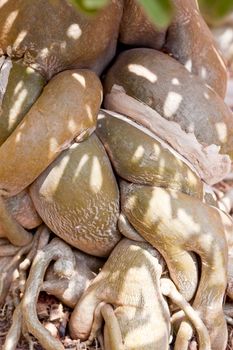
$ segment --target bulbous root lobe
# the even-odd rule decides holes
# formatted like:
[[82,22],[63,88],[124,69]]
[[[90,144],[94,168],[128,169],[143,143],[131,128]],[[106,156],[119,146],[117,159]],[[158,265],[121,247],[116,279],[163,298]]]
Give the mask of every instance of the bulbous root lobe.
[[[71,144],[75,137],[85,134],[85,137],[95,129],[97,115],[102,99],[102,87],[99,79],[93,72],[86,70],[71,70],[60,73],[50,80],[44,89],[43,92],[17,127],[0,147],[0,161],[3,165],[0,169],[0,188],[4,190],[4,195],[10,197],[16,195],[30,185],[54,160],[61,152]],[[47,125],[53,125],[52,129]]]

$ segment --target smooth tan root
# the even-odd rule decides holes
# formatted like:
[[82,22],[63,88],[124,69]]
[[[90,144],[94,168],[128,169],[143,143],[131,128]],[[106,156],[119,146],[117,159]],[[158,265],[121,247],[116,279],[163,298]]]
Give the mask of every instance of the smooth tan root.
[[105,337],[109,338],[104,342],[108,342],[110,350],[125,350],[125,349],[122,338],[120,327],[112,306],[107,304],[103,306],[102,305],[101,311],[103,318],[105,322]]
[[21,335],[22,329],[22,319],[23,321],[21,305],[20,303],[16,308],[13,314],[12,323],[12,324],[7,334],[2,350],[14,350],[16,349]]

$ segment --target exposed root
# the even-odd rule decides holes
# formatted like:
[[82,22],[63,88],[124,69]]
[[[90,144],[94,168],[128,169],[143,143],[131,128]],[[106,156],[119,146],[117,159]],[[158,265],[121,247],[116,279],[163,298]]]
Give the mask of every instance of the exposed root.
[[175,346],[175,350],[188,350],[189,345],[191,340],[193,336],[193,330],[192,326],[189,322],[185,320],[181,324],[178,332],[176,338]]
[[[24,290],[22,282],[22,275],[25,280],[26,278],[26,273],[36,253],[36,250],[40,244],[46,244],[49,238],[49,231],[46,227],[42,225],[37,231],[31,243],[24,247],[19,249],[18,253],[13,258],[9,263],[8,268],[6,267],[2,274],[2,278],[8,275],[7,284],[5,282],[3,293],[3,298],[8,291],[11,285],[13,272],[17,269],[19,277],[17,281],[14,281],[15,286],[12,285],[12,291],[13,296],[16,301],[14,303],[16,307],[13,315],[12,324],[6,338],[3,348],[5,350],[12,350],[16,349],[18,343],[22,332],[23,327],[22,308],[18,291],[21,290],[21,295]],[[27,253],[27,257],[22,262],[22,257]]]
[[0,245],[0,257],[12,256],[16,254],[17,254],[18,250],[19,252],[20,247],[17,247],[11,244],[6,244],[8,243]]
[[22,300],[22,309],[23,319],[27,332],[34,336],[46,350],[63,350],[64,348],[61,342],[57,339],[51,336],[50,332],[43,327],[39,321],[36,310],[36,304],[43,281],[46,270],[52,260],[56,260],[56,270],[61,276],[69,278],[72,274],[72,272],[75,267],[75,259],[70,247],[59,239],[56,238],[51,241],[51,243],[42,250],[38,251],[36,256],[33,262],[27,282],[24,296]]
[[74,308],[84,291],[89,285],[99,271],[99,269],[103,266],[104,260],[84,253],[75,249],[73,251],[75,257],[76,263],[76,268],[73,270],[71,278],[62,278],[55,273],[55,265],[50,265],[47,271],[45,276],[45,280],[41,288],[41,291],[45,291],[46,293],[54,295],[58,299],[68,306]]
[[219,208],[227,213],[230,213],[233,207],[233,190],[231,187],[231,189],[227,191],[224,195],[218,202]]
[[[127,239],[122,239],[114,249],[101,271],[85,292],[72,313],[69,323],[70,334],[75,339],[79,338],[83,341],[88,340],[86,344],[90,344],[94,338],[99,336],[102,326],[103,320],[105,320],[104,335],[104,339],[105,349],[127,349],[144,350],[148,349],[148,342],[150,343],[150,347],[164,350],[168,348],[170,329],[170,318],[167,304],[161,293],[160,286],[160,279],[162,272],[162,268],[159,262],[161,258],[160,254],[147,243],[131,241]],[[135,328],[140,335],[140,341],[135,335]],[[113,305],[114,309],[110,306]]]
[[19,341],[21,335],[22,327],[22,315],[21,304],[19,304],[16,308],[13,314],[12,324],[9,331],[8,332],[6,337],[5,342],[3,346],[3,350],[15,350]]
[[123,344],[122,336],[120,326],[117,318],[115,314],[112,306],[108,304],[105,304],[105,305],[101,307],[101,313],[105,322],[105,335],[107,334],[108,343],[110,346],[111,350],[124,350],[125,348]]
[[[49,236],[48,229],[43,226],[41,226],[37,231],[34,237],[32,242],[21,248],[8,244],[1,245],[2,251],[4,251],[4,247],[7,246],[6,251],[6,256],[1,258],[0,273],[0,305],[3,304],[12,282],[14,272],[17,271],[21,277],[21,280],[23,280],[22,275],[24,275],[24,279],[26,279],[26,270],[28,269],[36,251],[35,248],[38,242],[40,235],[42,240],[43,235]],[[23,256],[27,254],[32,258],[29,259],[30,263],[24,264],[20,268]],[[8,256],[9,251],[13,252],[16,251],[16,253],[12,256]],[[44,231],[44,233],[41,237],[41,235]]]
[[177,267],[175,275],[180,279],[184,279],[184,270],[187,278],[185,285],[192,283],[192,275],[187,273],[189,266],[182,263],[178,266],[176,261],[176,248],[179,251],[192,251],[199,255],[201,262],[201,275],[199,279],[199,283],[192,306],[198,313],[208,330],[211,341],[211,346],[213,350],[221,350],[225,349],[227,338],[227,328],[222,307],[227,281],[227,267],[228,253],[225,228],[218,209],[208,206],[197,199],[193,198],[182,193],[156,187],[143,186],[121,182],[121,198],[123,211],[133,227],[163,255],[168,266],[171,277],[181,292],[181,288],[173,276],[174,266]]
[[13,217],[7,208],[7,207],[2,196],[2,192],[0,190],[0,216],[2,229],[4,230],[5,235],[11,243],[17,246],[21,247],[27,245],[31,242],[33,238],[32,234],[24,229]]
[[[181,294],[177,289],[173,282],[169,279],[162,278],[161,281],[161,289],[163,294],[168,297],[183,310],[186,315],[192,323],[196,330],[198,335],[199,341],[199,350],[210,350],[211,348],[209,335],[206,327],[201,319],[198,314],[184,298]],[[176,346],[177,349],[181,350],[181,348]]]
[[30,249],[32,244],[30,242],[30,244],[20,249],[16,255],[12,258],[13,257],[8,257],[2,258],[0,272],[0,305],[2,305],[3,304],[10,287],[12,280],[14,271],[16,270],[23,256],[24,255],[28,253]]
[[37,250],[43,249],[48,243],[50,234],[48,229],[46,226],[42,225],[37,231],[34,238],[31,250],[29,252],[24,260],[20,263],[19,268],[19,288],[21,293],[21,297],[23,294],[25,289],[26,277],[27,270],[28,270],[37,252]]
[[233,326],[233,318],[230,317],[225,315],[225,318],[228,324],[232,326]]

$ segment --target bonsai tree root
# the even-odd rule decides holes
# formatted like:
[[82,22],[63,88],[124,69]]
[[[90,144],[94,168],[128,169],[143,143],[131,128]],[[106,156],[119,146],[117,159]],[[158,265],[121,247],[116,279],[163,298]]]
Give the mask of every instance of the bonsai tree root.
[[[150,22],[135,0],[112,0],[92,18],[84,15],[65,0],[53,1],[23,0],[19,2],[2,1],[0,18],[0,66],[0,306],[4,303],[10,288],[15,309],[10,329],[2,350],[16,350],[21,334],[27,339],[31,350],[34,336],[45,350],[64,350],[65,346],[55,330],[54,335],[40,322],[36,307],[40,291],[51,294],[73,310],[69,323],[70,335],[88,347],[98,337],[106,350],[169,350],[173,322],[178,331],[174,343],[175,350],[189,350],[196,344],[200,350],[225,350],[227,335],[226,321],[232,325],[233,312],[228,304],[223,311],[224,292],[233,299],[232,246],[232,222],[225,223],[221,211],[204,203],[204,182],[212,186],[230,171],[233,154],[233,127],[232,114],[223,101],[226,84],[226,69],[215,47],[213,39],[199,12],[196,0],[172,0],[174,15],[170,25],[160,31]],[[114,57],[118,39],[123,44],[139,47],[121,53],[104,76],[104,97],[99,76]],[[229,213],[233,205],[232,190],[219,200],[219,207]],[[101,111],[97,120],[103,97],[105,107],[111,111]],[[59,238],[50,239],[50,228]],[[38,227],[36,234],[26,231]]]
[[[105,348],[109,343],[111,349],[117,349],[118,344],[123,349],[147,349],[156,347],[160,349],[167,349],[168,345],[170,332],[169,311],[167,304],[160,291],[160,278],[162,271],[159,261],[161,258],[156,251],[148,243],[138,242],[134,242],[127,239],[122,239],[118,244],[113,251],[99,274],[91,284],[78,303],[73,312],[69,323],[70,333],[73,338],[78,338],[89,343],[100,333],[104,318],[106,321],[104,335]],[[113,311],[110,305],[115,306]],[[152,331],[156,328],[156,332]]]
[[16,288],[18,288],[23,292],[26,276],[26,274],[35,255],[37,248],[48,243],[49,232],[46,227],[42,225],[37,230],[33,238],[32,242],[27,245],[23,247],[17,247],[10,244],[5,240],[0,243],[6,242],[0,245],[0,249],[2,256],[0,259],[1,263],[0,268],[0,305],[3,304],[12,282],[13,274],[16,270],[19,277],[18,278],[19,282]]
[[86,345],[92,344],[93,340],[100,333],[103,322],[105,322],[104,331],[104,338],[105,348],[113,350],[144,349],[168,349],[170,330],[169,309],[162,295],[170,298],[187,316],[191,321],[198,334],[200,349],[207,350],[211,348],[208,331],[198,314],[178,291],[170,279],[161,278],[164,263],[160,254],[147,243],[131,241],[127,239],[123,239],[114,250],[108,259],[102,270],[81,298],[74,310],[69,324],[71,335],[84,340]]
[[8,238],[8,239],[12,244],[20,246],[24,246],[28,244],[32,241],[32,234],[27,231],[16,221],[8,210],[6,206],[6,204],[2,196],[2,193],[0,193],[0,211],[1,225],[4,232],[4,236]]
[[50,265],[45,275],[45,279],[41,287],[41,291],[45,291],[45,292],[54,296],[58,299],[63,303],[73,309],[82,295],[85,289],[90,285],[91,281],[95,278],[103,264],[105,260],[89,255],[77,250],[73,250],[74,257],[76,262],[75,267],[70,278],[61,277],[56,274],[56,265]]
[[[176,247],[181,251],[191,251],[196,253],[200,256],[202,265],[200,279],[197,291],[192,306],[198,311],[199,315],[207,327],[211,340],[211,345],[212,349],[225,349],[227,338],[227,333],[226,324],[222,307],[227,281],[227,245],[224,228],[218,210],[210,207],[200,202],[199,200],[178,192],[154,187],[149,187],[122,182],[121,191],[122,208],[124,213],[133,227],[148,241],[160,251],[168,265],[168,268],[173,265],[173,259],[175,259],[173,252]],[[187,268],[184,264],[175,272],[177,278],[183,275],[183,271]],[[191,219],[195,218],[196,225]],[[187,286],[191,282],[187,280]],[[183,340],[186,337],[182,335]]]
[[[14,312],[12,325],[7,335],[3,350],[9,350],[16,349],[21,333],[30,342],[32,342],[29,334],[33,335],[46,350],[57,349],[65,349],[60,341],[52,336],[48,330],[40,323],[37,314],[36,307],[37,301],[40,291],[45,291],[50,294],[51,293],[67,305],[74,308],[84,291],[95,277],[97,273],[103,264],[103,260],[78,251],[73,252],[69,246],[58,238],[53,239],[48,245],[48,237],[43,230],[37,240],[37,244],[34,245],[24,261],[19,265],[19,286],[22,298]],[[28,278],[26,276],[26,272],[32,261],[33,261]],[[49,264],[54,261],[52,265]],[[44,280],[46,276],[47,281]]]

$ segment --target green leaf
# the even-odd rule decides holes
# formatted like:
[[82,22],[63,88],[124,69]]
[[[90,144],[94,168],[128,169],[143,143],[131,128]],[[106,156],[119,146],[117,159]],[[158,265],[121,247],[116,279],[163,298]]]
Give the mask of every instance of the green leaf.
[[199,0],[199,3],[200,7],[204,14],[206,14],[207,18],[218,19],[224,16],[232,10],[233,10],[233,0]]
[[94,14],[102,8],[108,4],[109,0],[71,0],[71,2],[81,10],[84,12],[88,14]]
[[[167,26],[171,20],[172,12],[172,8],[170,0],[137,0],[139,4],[141,4],[147,14],[153,23],[162,28]],[[95,14],[99,10],[108,4],[109,0],[70,0],[78,9],[88,14]]]
[[137,0],[142,6],[150,19],[153,23],[162,28],[167,26],[170,23],[172,15],[172,6],[170,0]]

